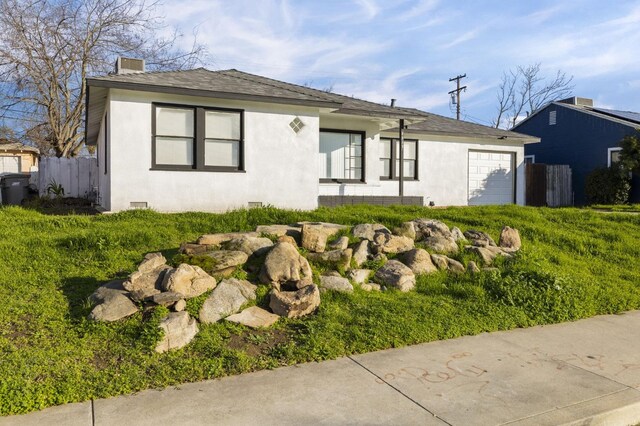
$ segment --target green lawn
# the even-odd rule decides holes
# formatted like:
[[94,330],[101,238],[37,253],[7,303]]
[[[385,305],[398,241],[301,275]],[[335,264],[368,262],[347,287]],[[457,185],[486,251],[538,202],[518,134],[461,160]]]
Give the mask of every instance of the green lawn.
[[[15,207],[0,208],[0,415],[22,413],[55,405],[274,367],[484,332],[558,322],[640,308],[640,215],[603,214],[586,210],[507,207],[433,209],[412,207],[367,207],[320,209],[310,212],[287,211],[268,208],[218,214],[187,213],[167,215],[143,210],[103,216],[49,216]],[[255,229],[255,225],[306,220],[318,220],[349,224],[378,221],[390,227],[417,217],[440,219],[463,230],[478,229],[489,232],[496,240],[503,225],[519,228],[524,246],[517,257],[501,265],[501,273],[455,276],[440,273],[419,278],[416,292],[367,293],[357,289],[353,294],[325,293],[318,313],[302,320],[281,320],[271,331],[253,331],[223,322],[202,327],[198,337],[184,349],[164,354],[152,352],[158,313],[138,314],[122,322],[107,324],[95,323],[85,319],[91,308],[86,299],[100,283],[131,273],[146,252],[161,251],[171,259],[180,243],[206,233]],[[265,307],[267,287],[260,286],[257,303]],[[189,301],[189,311],[196,313],[200,298]]]
[[599,210],[619,212],[636,213],[640,213],[640,204],[625,204],[621,205],[593,205],[588,207],[595,210]]

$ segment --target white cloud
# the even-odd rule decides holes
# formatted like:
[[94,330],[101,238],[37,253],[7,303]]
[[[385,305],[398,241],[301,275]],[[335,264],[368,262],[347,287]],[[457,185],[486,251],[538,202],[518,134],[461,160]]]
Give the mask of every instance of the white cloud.
[[367,20],[371,20],[377,16],[380,10],[377,4],[374,0],[353,0],[361,8],[365,15]]
[[439,3],[439,0],[420,0],[412,7],[405,12],[395,16],[395,19],[401,21],[406,21],[417,17],[421,17],[427,13],[435,10]]

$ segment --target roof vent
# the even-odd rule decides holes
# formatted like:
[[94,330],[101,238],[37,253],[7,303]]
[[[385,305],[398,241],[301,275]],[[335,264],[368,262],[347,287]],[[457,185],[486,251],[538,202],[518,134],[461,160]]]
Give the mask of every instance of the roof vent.
[[121,74],[141,73],[145,72],[145,60],[141,59],[118,57],[115,66],[115,73],[120,75]]
[[593,100],[588,98],[576,97],[572,97],[565,99],[564,99],[557,102],[574,105],[583,106],[593,107]]

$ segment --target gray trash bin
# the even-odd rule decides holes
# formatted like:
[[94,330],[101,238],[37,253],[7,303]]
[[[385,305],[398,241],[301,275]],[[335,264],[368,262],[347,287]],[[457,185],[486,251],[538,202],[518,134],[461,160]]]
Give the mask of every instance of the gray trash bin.
[[28,174],[24,174],[2,173],[0,177],[1,203],[5,205],[21,205],[27,194],[27,187],[29,184],[30,177]]

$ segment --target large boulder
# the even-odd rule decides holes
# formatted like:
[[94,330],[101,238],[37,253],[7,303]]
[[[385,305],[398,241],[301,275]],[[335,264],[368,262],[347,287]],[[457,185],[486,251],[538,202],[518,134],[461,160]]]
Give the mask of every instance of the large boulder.
[[432,273],[437,271],[437,267],[433,263],[430,254],[424,249],[417,248],[406,252],[402,255],[400,260],[407,266],[411,269],[414,274],[427,274]]
[[342,236],[335,241],[329,244],[329,248],[333,250],[344,250],[348,248],[349,242],[349,238],[345,236]]
[[377,232],[373,239],[378,252],[385,253],[402,253],[410,250],[414,248],[414,240],[411,238],[403,236],[399,236]]
[[136,271],[131,274],[128,279],[124,281],[123,285],[124,289],[130,292],[130,297],[135,301],[140,302],[151,296],[161,292],[160,287],[166,272],[170,268],[166,263],[165,257],[160,253],[149,253],[139,265]]
[[89,315],[89,318],[96,321],[102,321],[109,322],[116,321],[134,314],[139,311],[137,305],[126,295],[129,293],[122,288],[123,280],[116,280],[99,287],[90,297],[90,301],[96,305]]
[[416,231],[416,241],[421,241],[429,248],[437,252],[450,253],[456,253],[458,250],[458,245],[447,225],[440,221],[428,219],[417,219],[413,221]]
[[248,259],[248,255],[244,251],[234,250],[218,250],[206,253],[207,256],[213,259],[213,265],[210,271],[212,275],[221,276],[228,276],[234,273],[237,267],[245,264]]
[[162,285],[163,291],[173,292],[182,294],[186,298],[191,298],[196,297],[216,287],[216,280],[199,267],[187,264],[180,264],[177,268],[169,270],[165,275]]
[[387,286],[396,288],[403,292],[408,292],[414,288],[416,282],[414,273],[404,264],[396,260],[390,260],[376,272],[374,279],[380,283]]
[[250,300],[255,300],[257,287],[246,280],[242,280],[230,278],[222,281],[207,298],[200,309],[199,318],[202,323],[214,323],[225,317],[238,312],[243,305]]
[[511,257],[511,254],[507,253],[500,248],[495,246],[477,246],[465,246],[465,250],[469,252],[477,254],[482,260],[485,266],[490,266],[495,260],[499,256]]
[[248,327],[256,329],[269,327],[275,323],[281,317],[256,306],[252,306],[245,309],[242,312],[225,317],[225,320],[228,321],[244,325]]
[[185,310],[180,312],[172,312],[160,322],[159,327],[163,330],[164,334],[162,339],[155,348],[155,351],[161,353],[174,349],[178,349],[187,345],[195,336],[198,332],[198,326],[196,320],[190,317]]
[[499,246],[504,249],[511,251],[518,251],[521,247],[521,241],[519,233],[517,229],[506,226],[502,229],[499,240]]
[[238,238],[245,237],[258,237],[260,236],[259,232],[233,232],[231,233],[225,233],[209,234],[203,235],[197,240],[197,244],[200,245],[219,246],[224,243],[231,240]]
[[482,231],[474,230],[469,230],[464,233],[464,237],[475,246],[484,247],[491,246],[496,247],[496,244],[489,234]]
[[278,242],[269,252],[266,257],[260,273],[260,280],[264,283],[269,283],[275,288],[279,290],[282,288],[291,289],[299,289],[312,284],[312,271],[307,259],[302,256],[293,245],[285,242]]
[[259,225],[256,229],[256,233],[263,235],[272,235],[278,237],[286,235],[293,237],[297,242],[301,242],[301,226],[279,225]]
[[391,231],[382,224],[358,224],[351,229],[352,235],[358,238],[373,241],[376,232],[384,232],[391,235]]
[[245,252],[244,253],[249,256],[253,255],[254,253],[259,256],[266,252],[274,244],[269,238],[261,237],[241,236],[243,237],[235,238],[223,244],[224,250]]
[[302,227],[302,239],[301,244],[303,248],[312,252],[321,253],[325,251],[327,240],[327,234],[324,229],[322,225],[304,224]]
[[432,261],[436,267],[440,270],[447,270],[456,273],[464,273],[465,269],[464,265],[458,261],[450,258],[444,255],[432,254],[431,257]]
[[273,289],[270,293],[270,302],[269,307],[277,315],[290,318],[297,318],[305,316],[314,312],[320,304],[320,293],[317,285],[310,285],[296,291],[280,291]]
[[347,278],[339,276],[330,276],[324,275],[320,277],[320,283],[319,285],[321,289],[331,290],[339,292],[353,292],[353,287]]
[[466,241],[466,239],[462,231],[458,227],[455,227],[451,228],[451,233],[455,241],[462,241],[462,242]]
[[359,267],[368,260],[369,254],[370,254],[369,249],[369,240],[365,239],[358,243],[353,246],[352,257],[355,263],[356,267]]
[[357,284],[362,284],[366,283],[371,273],[371,270],[367,269],[353,269],[349,271],[348,275],[349,279],[350,279]]
[[399,227],[394,229],[394,234],[405,237],[415,240],[416,236],[416,233],[415,226],[414,222],[408,221],[410,222],[405,222],[400,225]]

